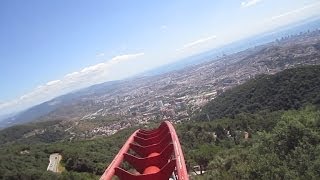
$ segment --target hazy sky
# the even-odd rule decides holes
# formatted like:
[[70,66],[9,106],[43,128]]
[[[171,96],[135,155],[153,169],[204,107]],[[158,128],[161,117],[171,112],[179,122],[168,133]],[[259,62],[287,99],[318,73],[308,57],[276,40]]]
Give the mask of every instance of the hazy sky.
[[171,0],[152,1],[148,0],[127,1],[119,0],[0,0],[0,60],[1,64],[0,79],[1,90],[0,97],[0,115],[8,112],[15,111],[34,105],[75,89],[110,80],[124,78],[142,71],[186,57],[239,39],[257,34],[291,23],[315,16],[320,16],[320,0],[195,0],[191,1]]

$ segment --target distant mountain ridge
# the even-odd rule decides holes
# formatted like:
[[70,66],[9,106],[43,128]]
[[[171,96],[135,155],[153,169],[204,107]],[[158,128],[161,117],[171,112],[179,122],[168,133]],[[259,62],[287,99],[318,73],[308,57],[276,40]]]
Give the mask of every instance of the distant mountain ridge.
[[95,85],[70,93],[60,96],[51,100],[32,107],[28,109],[5,119],[4,122],[0,122],[0,128],[16,124],[20,124],[30,122],[38,119],[53,112],[53,111],[58,109],[58,107],[71,105],[74,100],[76,100],[81,97],[86,96],[97,95],[108,90],[114,90],[121,81],[111,81],[104,83]]

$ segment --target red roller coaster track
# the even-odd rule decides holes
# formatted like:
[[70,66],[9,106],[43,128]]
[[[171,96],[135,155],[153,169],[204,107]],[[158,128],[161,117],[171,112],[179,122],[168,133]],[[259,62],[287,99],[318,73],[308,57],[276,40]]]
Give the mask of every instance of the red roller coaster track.
[[[170,178],[176,180],[189,180],[183,154],[178,137],[172,124],[168,121],[164,121],[157,129],[146,131],[148,130],[138,130],[133,133],[126,142],[99,180],[110,180],[116,176],[122,180],[162,180]],[[122,162],[127,162],[138,172],[134,173],[131,173],[121,168]],[[130,154],[129,152],[134,152]]]

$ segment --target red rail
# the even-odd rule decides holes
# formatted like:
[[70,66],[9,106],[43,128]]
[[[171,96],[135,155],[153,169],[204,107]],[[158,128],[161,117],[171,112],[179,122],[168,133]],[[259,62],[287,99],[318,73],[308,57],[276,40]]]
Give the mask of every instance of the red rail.
[[[165,121],[157,129],[146,131],[148,130],[138,130],[133,133],[126,142],[99,180],[110,180],[116,176],[122,180],[162,180],[170,178],[180,180],[189,180],[183,154],[178,137],[173,126],[169,121]],[[132,167],[130,171],[123,169],[123,163],[125,162],[129,163]]]

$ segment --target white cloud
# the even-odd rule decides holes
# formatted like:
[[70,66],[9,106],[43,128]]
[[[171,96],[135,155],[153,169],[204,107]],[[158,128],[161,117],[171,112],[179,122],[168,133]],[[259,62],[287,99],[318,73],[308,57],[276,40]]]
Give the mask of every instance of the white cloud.
[[82,88],[95,84],[104,82],[110,80],[118,75],[125,78],[124,72],[117,71],[115,70],[120,68],[124,65],[130,60],[136,59],[144,55],[144,53],[138,53],[136,54],[131,54],[115,56],[115,57],[108,61],[84,68],[78,72],[78,71],[67,74],[60,80],[55,80],[47,82],[46,84],[40,85],[30,92],[25,94],[18,98],[11,101],[0,103],[0,114],[4,114],[9,113],[13,111],[22,110],[26,108],[40,103],[46,101],[63,94]]
[[168,29],[167,25],[163,25],[160,27],[163,31],[164,30]]
[[[315,17],[319,17],[320,13],[320,1],[308,4],[306,4],[296,9],[289,9],[285,11],[279,13],[275,13],[271,16],[261,20],[255,23],[248,23],[244,25],[240,28],[235,31],[232,31],[233,33],[226,31],[228,33],[219,35],[219,39],[223,39],[223,43],[218,42],[220,47],[224,44],[228,44],[240,40],[258,35],[264,33],[272,33],[277,30],[277,28],[281,27],[285,27],[288,25],[296,23],[300,23],[311,18]],[[232,29],[238,28],[235,25]]]
[[263,0],[246,0],[241,2],[241,7],[244,8],[249,7],[255,5]]
[[58,83],[62,81],[60,80],[52,80],[54,81],[50,81],[45,84],[48,86],[50,86]]
[[125,61],[130,60],[136,58],[140,56],[142,56],[145,54],[143,53],[139,53],[135,54],[121,55],[120,55],[113,58],[111,60],[109,63],[114,64],[125,62]]
[[65,77],[72,77],[77,75],[78,74],[80,73],[78,72],[71,72],[73,73],[66,74]]
[[[13,101],[7,101],[9,102],[4,102],[0,104],[0,109],[3,109],[8,107],[12,105],[13,105]],[[16,100],[15,99],[15,101],[16,101]]]
[[97,57],[104,57],[105,55],[105,53],[100,53],[95,56]]
[[303,12],[307,10],[315,7],[320,6],[320,4],[318,1],[317,3],[313,3],[313,4],[306,5],[298,9],[292,10],[288,12],[286,12],[282,14],[274,16],[269,19],[268,20],[272,21],[280,19],[285,18],[292,16],[294,16]]
[[207,43],[212,40],[216,38],[215,34],[214,36],[210,36],[205,38],[202,38],[186,44],[185,45],[184,44],[182,48],[176,50],[181,51],[182,51],[196,47],[205,43]]
[[104,66],[106,64],[104,63],[101,63],[91,66],[85,68],[81,70],[81,73],[86,73],[97,70],[98,69]]

